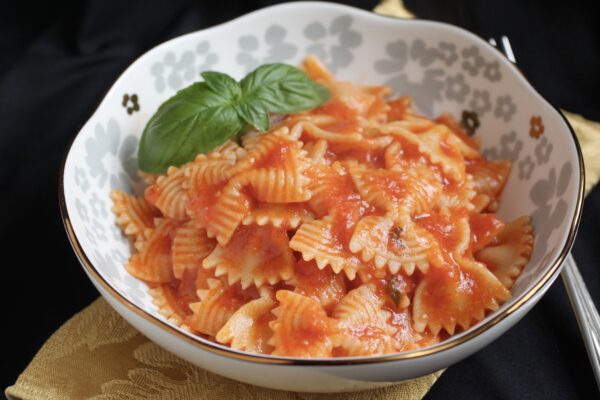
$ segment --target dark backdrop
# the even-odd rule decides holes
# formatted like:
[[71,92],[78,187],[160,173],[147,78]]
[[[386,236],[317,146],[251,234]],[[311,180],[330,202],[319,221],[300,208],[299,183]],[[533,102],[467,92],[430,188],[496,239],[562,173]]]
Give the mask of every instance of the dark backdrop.
[[[63,231],[57,204],[58,171],[66,146],[91,114],[112,82],[133,60],[150,48],[170,38],[213,25],[276,2],[252,0],[204,1],[141,1],[3,2],[0,7],[0,175],[2,222],[0,232],[4,258],[1,265],[3,308],[2,326],[3,336],[1,387],[11,384],[43,343],[64,321],[90,303],[98,294],[83,273]],[[519,1],[440,1],[413,0],[407,5],[422,18],[442,20],[462,26],[485,38],[505,34],[510,37],[520,67],[535,87],[555,105],[600,121],[600,26],[593,8],[582,1],[568,1],[569,9],[544,2],[537,6]],[[560,279],[533,310],[508,333],[488,347],[448,370],[428,394],[429,399],[480,398],[517,399],[590,398],[598,394],[581,339]],[[586,200],[583,220],[574,253],[596,301],[600,305],[600,242],[600,187]],[[357,0],[345,2],[366,9],[372,9],[378,1]]]

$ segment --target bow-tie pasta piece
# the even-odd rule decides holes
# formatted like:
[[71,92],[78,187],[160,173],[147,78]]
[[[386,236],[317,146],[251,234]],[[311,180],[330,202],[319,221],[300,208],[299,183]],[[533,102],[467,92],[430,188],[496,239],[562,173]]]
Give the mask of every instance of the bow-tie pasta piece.
[[[227,184],[221,190],[214,192],[214,195],[208,196],[203,200],[199,199],[197,204],[204,209],[196,214],[196,221],[203,221],[197,224],[205,227],[209,237],[214,237],[220,245],[226,245],[229,241],[245,216],[249,213],[253,206],[253,199],[243,191],[246,184],[244,177],[238,175],[227,182]],[[207,202],[214,199],[214,203]]]
[[225,154],[213,154],[208,157],[200,156],[193,162],[188,164],[187,175],[188,180],[184,185],[188,190],[187,212],[200,228],[205,228],[209,237],[215,237],[221,243],[225,245],[243,218],[251,210],[252,200],[247,194],[242,193],[245,184],[238,174],[242,170],[246,163],[230,157]]
[[340,274],[336,274],[329,268],[319,269],[314,261],[309,261],[299,260],[296,265],[294,275],[290,280],[286,283],[294,287],[294,292],[304,295],[318,301],[328,313],[334,307],[347,292],[344,276]]
[[349,167],[349,171],[358,191],[367,202],[381,209],[385,210],[393,216],[410,216],[427,212],[437,204],[441,190],[441,185],[436,179],[432,171],[424,166],[409,170],[365,169],[356,164]]
[[345,207],[350,207],[354,208],[368,205],[364,203],[354,184],[350,175],[345,167],[341,163],[337,162],[330,166],[326,165],[321,165],[313,167],[309,172],[311,179],[309,187],[312,193],[312,196],[308,203],[311,209],[314,210],[318,217],[323,217],[331,213],[337,208]]
[[392,313],[383,310],[384,301],[374,286],[369,284],[350,291],[333,310],[332,317],[339,321],[338,327],[339,333],[333,339],[338,355],[343,356],[353,356],[370,355],[390,353],[394,350],[393,336],[397,331],[389,322]]
[[173,241],[172,250],[173,274],[176,279],[181,279],[185,270],[195,270],[202,265],[203,259],[211,253],[216,245],[215,239],[209,239],[204,229],[197,228],[193,220],[177,228]]
[[398,309],[393,307],[387,307],[386,310],[390,312],[391,316],[388,323],[397,331],[393,336],[394,351],[407,351],[425,347],[435,344],[439,342],[439,336],[431,334],[430,332],[425,332],[417,333],[413,326],[410,306],[409,308]]
[[269,324],[274,334],[268,343],[274,348],[272,355],[299,357],[331,357],[333,346],[331,338],[336,331],[335,324],[327,315],[322,306],[316,301],[309,297],[286,290],[279,290],[276,295],[280,305],[271,311],[277,317]]
[[497,241],[498,234],[502,231],[505,225],[502,221],[497,218],[495,214],[489,213],[470,213],[469,222],[471,233],[471,238],[470,249],[473,254],[477,254],[478,251],[486,247],[491,243]]
[[328,141],[321,139],[318,140],[313,142],[308,142],[304,144],[303,149],[307,152],[307,156],[311,161],[311,165],[327,165],[329,160],[326,160],[326,156],[328,148]]
[[318,117],[300,119],[290,127],[290,136],[297,138],[304,142],[324,140],[331,146],[338,144],[359,144],[364,138],[360,132],[359,123],[355,121],[347,122],[343,124],[338,124],[336,120],[332,120],[328,118]]
[[188,316],[192,313],[189,305],[198,301],[197,288],[196,282],[198,269],[194,270],[185,270],[180,279],[168,283],[157,285],[152,284],[149,293],[153,299],[153,303],[158,307],[159,313],[169,320],[170,322],[189,330],[189,328],[184,322]]
[[268,354],[272,351],[272,347],[267,343],[272,334],[269,324],[275,317],[270,311],[276,306],[276,302],[267,294],[249,302],[242,306],[231,316],[227,322],[218,332],[215,338],[217,342],[229,345],[233,349],[263,354]]
[[481,159],[480,148],[480,140],[467,134],[459,122],[449,113],[443,113],[435,119],[435,122],[442,124],[449,128],[452,133],[458,138],[459,138],[461,142],[454,141],[466,160],[473,159]]
[[477,197],[474,201],[478,210],[483,210],[487,209],[493,212],[498,210],[498,199],[503,189],[510,174],[511,165],[509,161],[504,160],[496,161],[487,161],[482,159],[474,161],[468,163],[466,168],[467,172],[473,176],[473,188],[477,194]]
[[362,261],[348,249],[348,242],[344,237],[345,226],[340,226],[339,217],[328,216],[321,220],[315,220],[302,224],[290,241],[289,244],[290,248],[302,254],[302,258],[306,261],[314,260],[319,268],[322,269],[329,265],[337,275],[343,271],[350,280],[354,279],[357,272],[362,266]]
[[175,302],[174,295],[167,284],[163,284],[149,289],[148,292],[152,298],[152,302],[158,309],[159,314],[166,318],[168,322],[186,329],[190,329],[184,324],[185,316],[186,314],[179,313],[172,307]]
[[465,167],[464,158],[459,148],[461,141],[449,131],[447,127],[436,124],[430,129],[418,134],[406,128],[402,123],[396,122],[392,122],[382,127],[383,132],[392,134],[397,137],[402,145],[406,150],[410,149],[411,157],[419,160],[420,155],[427,157],[431,163],[439,167],[448,178],[454,181],[461,181],[465,179]]
[[446,261],[452,263],[452,259],[463,256],[469,249],[471,241],[471,234],[468,211],[462,207],[458,209],[441,209],[437,212],[432,212],[418,217],[415,220],[417,226],[429,232],[436,240]]
[[199,155],[195,160],[187,164],[184,172],[187,179],[183,185],[185,189],[189,190],[190,203],[196,197],[203,195],[206,188],[224,183],[234,175],[239,167],[237,165],[237,154],[229,152],[223,153],[219,152],[217,153],[212,153],[207,156],[203,155]]
[[202,289],[198,291],[199,302],[193,303],[189,306],[193,314],[187,318],[186,323],[194,330],[207,335],[214,337],[227,322],[236,311],[245,304],[248,300],[245,295],[237,286],[228,286],[220,280],[214,279],[208,279],[208,289]]
[[326,103],[318,107],[314,111],[315,113],[328,115],[336,117],[341,120],[349,120],[361,117],[367,119],[376,120],[386,119],[387,115],[387,104],[382,104],[383,96],[390,93],[388,88],[360,86],[348,82],[329,80],[321,83],[328,88],[331,94],[330,100]]
[[422,333],[427,327],[430,332],[437,335],[442,328],[449,334],[454,334],[457,324],[464,330],[483,319],[487,310],[495,311],[499,308],[499,303],[505,301],[510,297],[510,293],[495,276],[481,263],[465,257],[460,259],[459,265],[446,264],[441,268],[433,268],[425,275],[416,288],[413,302],[413,321],[415,330]]
[[314,215],[301,204],[268,204],[264,203],[256,206],[242,221],[243,225],[271,225],[278,228],[282,227],[286,229],[296,229],[300,224],[314,219]]
[[164,216],[177,220],[184,220],[188,218],[186,211],[188,196],[187,190],[183,187],[184,183],[187,179],[185,175],[185,168],[170,167],[167,171],[167,174],[157,178],[156,183],[148,187],[145,192],[145,198],[149,203],[154,205],[162,212]]
[[143,198],[132,196],[117,190],[113,190],[110,195],[113,202],[113,206],[112,210],[116,216],[116,221],[126,235],[134,241],[138,243],[147,239],[145,235],[147,230],[154,228],[154,219],[160,216],[159,210],[150,204]]
[[289,245],[287,231],[283,228],[278,228],[268,225],[262,226],[256,225],[240,226],[227,245],[217,245],[213,252],[204,259],[203,266],[208,269],[214,269],[215,276],[226,276],[230,285],[240,281],[243,289],[253,285],[257,287],[268,284],[273,285],[281,281],[290,279],[293,275],[295,260],[293,253]]
[[233,140],[228,140],[222,144],[211,151],[212,154],[232,154],[235,159],[239,159],[243,157],[247,154],[247,150],[241,146]]
[[477,193],[475,190],[473,177],[468,173],[465,180],[460,182],[454,182],[447,180],[443,181],[443,184],[438,204],[439,208],[458,208],[463,207],[470,211],[479,211],[480,209],[474,204],[477,200]]
[[176,221],[168,219],[160,219],[155,223],[156,227],[149,230],[146,236],[148,238],[141,252],[131,256],[126,266],[128,272],[134,276],[147,282],[164,283],[170,282],[174,277],[172,269],[172,259],[171,255],[172,249],[172,241],[175,234],[178,223]]
[[287,203],[302,202],[308,200],[312,194],[307,187],[309,179],[304,173],[310,166],[310,160],[307,156],[305,151],[301,149],[302,143],[292,139],[287,134],[287,129],[281,129],[272,134],[266,135],[259,141],[247,155],[251,168],[245,172],[244,179],[245,184],[249,186],[253,196],[257,201],[276,203]]
[[529,217],[521,217],[506,225],[495,238],[493,244],[478,251],[475,255],[476,259],[486,264],[489,268],[508,289],[512,288],[515,280],[521,273],[524,267],[530,258],[533,250],[533,241],[532,228]]
[[407,275],[412,275],[416,268],[426,273],[431,263],[438,265],[443,261],[438,244],[433,235],[409,221],[403,224],[396,224],[389,217],[367,216],[359,221],[349,242],[349,249],[354,253],[360,254],[362,261],[367,262],[372,260],[377,268],[387,267],[391,274],[396,274],[401,268]]
[[333,81],[334,78],[330,71],[314,56],[308,56],[303,62],[301,66],[308,76],[311,79],[318,82],[326,82]]

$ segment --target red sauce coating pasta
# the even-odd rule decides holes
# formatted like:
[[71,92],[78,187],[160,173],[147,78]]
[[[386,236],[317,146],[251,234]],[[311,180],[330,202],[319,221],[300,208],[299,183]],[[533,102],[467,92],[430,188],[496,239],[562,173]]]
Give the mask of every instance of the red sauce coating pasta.
[[448,113],[432,119],[415,112],[410,96],[391,98],[389,89],[382,86],[361,86],[339,81],[317,60],[310,56],[302,66],[309,77],[330,89],[331,100],[313,110],[281,117],[268,133],[250,131],[241,138],[242,146],[230,141],[217,149],[154,179],[141,199],[116,191],[112,194],[117,222],[131,240],[135,250],[126,267],[136,277],[147,282],[161,314],[197,334],[242,351],[297,357],[328,357],[373,355],[412,350],[432,345],[474,325],[509,298],[510,290],[531,256],[534,241],[528,216],[507,223],[494,215],[510,173],[510,161],[485,161],[480,151],[480,144]]

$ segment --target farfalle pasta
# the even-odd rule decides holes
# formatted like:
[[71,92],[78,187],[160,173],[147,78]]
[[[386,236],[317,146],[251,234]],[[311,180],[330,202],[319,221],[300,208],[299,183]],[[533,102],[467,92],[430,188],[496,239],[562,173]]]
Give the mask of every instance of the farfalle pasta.
[[308,77],[326,87],[332,95],[328,102],[309,111],[274,118],[269,132],[248,131],[237,142],[231,140],[188,163],[168,169],[166,175],[150,176],[143,198],[116,191],[112,193],[117,223],[133,244],[134,253],[125,266],[132,275],[148,283],[152,297],[161,314],[184,329],[237,350],[291,357],[330,357],[375,355],[411,350],[431,345],[477,323],[511,297],[511,288],[532,255],[533,239],[529,216],[506,223],[494,215],[510,172],[510,161],[488,161],[482,157],[477,139],[469,136],[448,113],[431,120],[413,111],[409,97],[392,98],[388,87],[361,86],[337,81],[316,59],[309,57],[302,66]]

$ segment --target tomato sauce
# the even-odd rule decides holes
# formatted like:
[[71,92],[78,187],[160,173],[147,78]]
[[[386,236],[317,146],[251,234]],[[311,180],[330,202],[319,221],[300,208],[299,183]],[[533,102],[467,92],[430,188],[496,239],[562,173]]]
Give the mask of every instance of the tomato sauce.
[[293,268],[295,261],[291,250],[288,243],[288,236],[284,228],[279,228],[269,225],[260,226],[256,225],[243,225],[238,228],[233,236],[225,247],[223,254],[224,259],[234,268],[244,268],[243,274],[251,274],[257,276],[276,276],[283,270]]
[[388,121],[394,121],[401,120],[404,118],[408,108],[410,107],[412,102],[409,97],[400,97],[388,102],[389,108],[387,115]]
[[188,203],[188,210],[191,215],[193,215],[199,227],[206,227],[210,225],[214,217],[212,217],[212,210],[218,199],[225,184],[216,185],[204,185],[197,188],[194,192],[190,192],[190,197]]
[[447,215],[438,213],[430,213],[424,214],[415,218],[417,224],[433,234],[442,247],[448,252],[453,251],[462,239],[461,225],[460,223],[467,215],[466,209],[456,209]]
[[479,142],[475,139],[468,135],[464,130],[458,121],[450,114],[444,113],[434,120],[438,123],[441,123],[447,127],[466,144],[470,147],[476,150],[479,150]]
[[458,161],[462,163],[464,159],[460,150],[456,148],[457,147],[452,144],[451,144],[448,137],[446,137],[440,141],[440,148],[441,152],[450,158],[456,161]]
[[494,214],[490,214],[472,213],[469,220],[471,231],[471,251],[474,253],[490,244],[493,240],[503,228],[505,224],[502,221],[498,220]]
[[186,269],[180,281],[175,279],[168,285],[172,299],[169,303],[177,314],[181,316],[191,315],[191,311],[189,308],[189,304],[199,301],[199,299],[196,293],[196,282],[197,270]]
[[332,307],[339,302],[346,292],[345,282],[343,276],[334,274],[331,268],[327,267],[323,269],[319,269],[314,261],[309,261],[299,260],[296,265],[295,272],[295,290],[296,292],[320,301],[327,311],[330,312]]
[[258,169],[265,168],[280,168],[284,166],[291,156],[291,144],[287,143],[281,143],[272,149],[264,156],[254,164],[254,168]]

